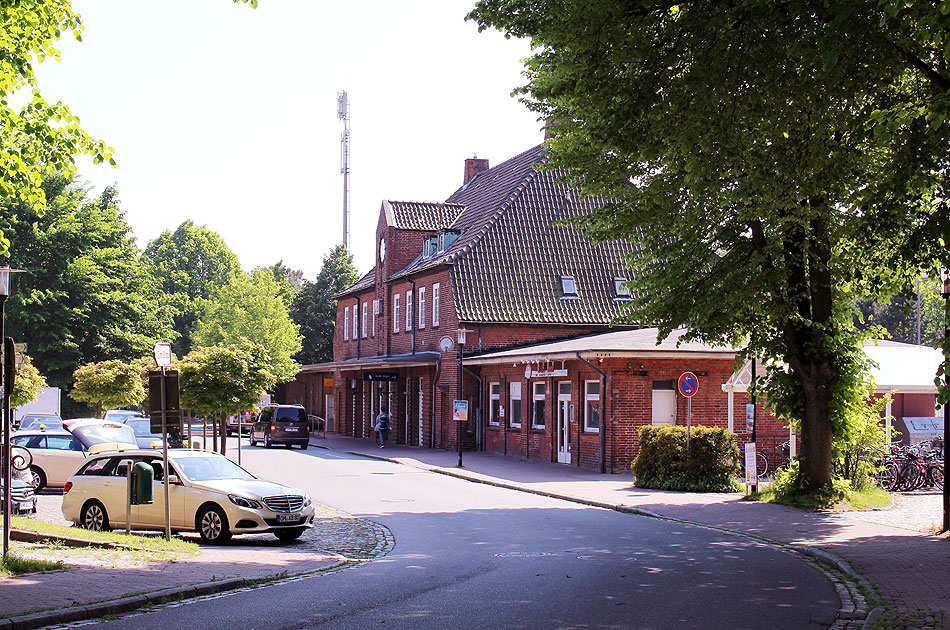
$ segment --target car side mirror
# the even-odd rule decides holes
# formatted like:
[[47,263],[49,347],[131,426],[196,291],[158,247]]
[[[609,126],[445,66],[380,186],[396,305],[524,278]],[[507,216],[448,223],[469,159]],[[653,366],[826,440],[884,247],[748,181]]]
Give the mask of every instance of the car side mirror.
[[171,485],[181,485],[180,478],[176,475],[173,474],[168,476],[168,483]]

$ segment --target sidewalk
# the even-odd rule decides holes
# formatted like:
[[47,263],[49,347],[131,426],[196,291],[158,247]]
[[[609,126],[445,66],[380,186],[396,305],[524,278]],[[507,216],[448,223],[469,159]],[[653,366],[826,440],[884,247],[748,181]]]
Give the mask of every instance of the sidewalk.
[[633,488],[630,475],[601,475],[572,466],[493,455],[481,452],[463,452],[463,469],[457,468],[458,453],[391,444],[380,450],[376,441],[329,434],[311,440],[311,445],[382,459],[471,480],[598,506],[643,513],[742,532],[776,542],[814,547],[844,559],[859,574],[877,588],[881,597],[899,612],[929,611],[941,614],[946,625],[950,618],[950,540],[921,532],[864,520],[862,512],[809,512],[778,505],[741,501],[738,494],[706,493],[685,493]]
[[[197,555],[168,561],[144,562],[139,557],[131,561],[111,558],[109,551],[68,557],[69,570],[0,578],[0,628],[34,628],[128,612],[162,601],[186,598],[249,586],[257,581],[332,569],[352,562],[372,559],[387,552],[392,546],[392,538],[385,529],[377,524],[317,504],[316,526],[293,545],[282,544],[269,534],[239,536],[226,546],[202,545]],[[104,563],[96,555],[105,557]]]

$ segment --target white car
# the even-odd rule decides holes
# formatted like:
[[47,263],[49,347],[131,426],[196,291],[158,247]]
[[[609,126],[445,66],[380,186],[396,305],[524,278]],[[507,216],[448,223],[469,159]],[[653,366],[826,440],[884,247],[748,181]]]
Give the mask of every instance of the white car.
[[[205,542],[224,543],[236,534],[270,532],[285,541],[296,539],[313,525],[315,509],[307,493],[298,489],[259,479],[222,455],[213,452],[171,448],[168,452],[171,474],[169,478],[169,497],[172,531],[196,531]],[[62,507],[64,518],[84,528],[96,530],[126,527],[127,477],[129,467],[143,461],[154,470],[151,504],[131,506],[129,521],[131,528],[137,530],[164,530],[165,520],[162,456],[149,448],[93,455],[66,482]]]
[[133,430],[126,425],[97,419],[78,419],[65,421],[63,425],[67,430],[47,430],[39,429],[14,432],[11,436],[11,444],[29,449],[33,460],[30,466],[31,484],[35,492],[45,487],[62,487],[70,476],[91,452],[96,452],[105,448],[137,448]]

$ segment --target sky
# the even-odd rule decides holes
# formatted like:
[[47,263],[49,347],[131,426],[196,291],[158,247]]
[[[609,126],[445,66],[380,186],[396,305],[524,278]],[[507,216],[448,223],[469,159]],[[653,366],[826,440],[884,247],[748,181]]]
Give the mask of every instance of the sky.
[[121,208],[141,247],[188,218],[220,234],[246,270],[281,262],[313,281],[327,252],[342,242],[341,122],[337,116],[337,92],[346,89],[350,102],[351,159],[350,170],[351,249],[361,274],[373,266],[375,230],[382,200],[442,202],[462,184],[464,160],[477,155],[495,165],[543,141],[538,117],[510,93],[524,82],[522,60],[531,54],[528,42],[503,38],[496,30],[479,33],[475,24],[463,19],[476,0],[348,0],[261,0],[257,9],[227,0],[72,0],[85,25],[80,44],[68,32],[60,42],[61,61],[48,60],[36,66],[41,91],[48,101],[63,100],[80,119],[84,129],[115,149],[117,169],[80,159],[78,179],[95,195],[107,185],[117,185]]

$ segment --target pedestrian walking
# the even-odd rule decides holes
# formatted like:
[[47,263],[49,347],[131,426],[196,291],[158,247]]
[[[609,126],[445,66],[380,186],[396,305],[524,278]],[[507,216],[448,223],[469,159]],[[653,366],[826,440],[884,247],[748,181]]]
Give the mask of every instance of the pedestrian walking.
[[388,435],[390,424],[387,407],[382,407],[380,412],[376,419],[375,429],[378,435],[380,444],[380,448],[384,448],[385,441]]

